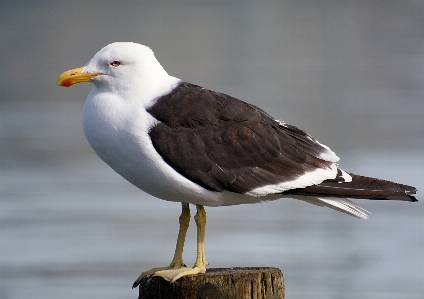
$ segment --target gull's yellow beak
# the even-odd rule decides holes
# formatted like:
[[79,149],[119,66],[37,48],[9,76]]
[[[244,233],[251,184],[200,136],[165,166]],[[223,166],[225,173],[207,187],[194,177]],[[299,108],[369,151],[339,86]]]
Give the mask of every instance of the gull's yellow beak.
[[96,76],[101,75],[101,73],[81,73],[81,72],[84,68],[85,67],[81,67],[79,68],[78,68],[66,71],[59,76],[57,83],[58,86],[61,86],[68,87],[78,83],[85,82],[89,82],[92,78]]

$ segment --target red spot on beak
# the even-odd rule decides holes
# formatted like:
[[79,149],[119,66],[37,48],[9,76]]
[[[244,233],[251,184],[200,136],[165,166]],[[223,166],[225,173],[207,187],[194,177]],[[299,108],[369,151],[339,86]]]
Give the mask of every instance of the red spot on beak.
[[67,79],[69,80],[65,80],[62,82],[62,86],[67,87],[71,87],[69,86],[73,85],[71,80]]

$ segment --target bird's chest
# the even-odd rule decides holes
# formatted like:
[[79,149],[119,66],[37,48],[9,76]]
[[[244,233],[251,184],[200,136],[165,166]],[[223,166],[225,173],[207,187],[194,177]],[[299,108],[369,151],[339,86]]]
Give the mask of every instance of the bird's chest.
[[135,105],[117,103],[110,99],[104,99],[100,97],[94,97],[87,100],[84,107],[82,121],[85,135],[89,143],[98,156],[118,173],[133,184],[144,190],[154,181],[153,177],[158,177],[162,176],[160,169],[156,168],[155,155],[156,155],[148,133],[150,128],[157,121],[142,107],[138,107]]
[[131,183],[142,190],[158,198],[171,201],[185,201],[197,204],[209,205],[207,201],[212,201],[211,205],[215,205],[216,194],[206,190],[182,176],[163,160],[154,147],[149,134],[150,129],[159,122],[142,107],[112,104],[110,100],[98,99],[89,97],[85,104],[83,112],[83,127],[86,138],[98,156],[119,174]]

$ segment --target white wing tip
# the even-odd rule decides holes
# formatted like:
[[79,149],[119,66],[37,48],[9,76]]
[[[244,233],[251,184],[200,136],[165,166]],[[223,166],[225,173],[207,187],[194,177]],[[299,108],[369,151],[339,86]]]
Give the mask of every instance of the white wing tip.
[[316,142],[326,150],[327,151],[320,154],[320,158],[326,161],[332,162],[334,163],[339,161],[340,159],[329,147],[323,144],[316,140]]

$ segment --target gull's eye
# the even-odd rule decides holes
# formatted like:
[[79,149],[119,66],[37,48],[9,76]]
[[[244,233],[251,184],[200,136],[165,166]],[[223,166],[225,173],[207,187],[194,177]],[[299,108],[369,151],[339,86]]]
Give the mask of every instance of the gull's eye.
[[115,60],[111,62],[110,61],[109,65],[116,68],[117,66],[118,68],[121,64],[122,63],[118,60]]

